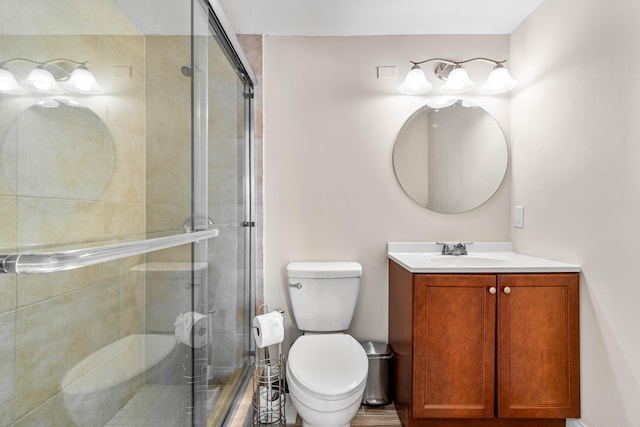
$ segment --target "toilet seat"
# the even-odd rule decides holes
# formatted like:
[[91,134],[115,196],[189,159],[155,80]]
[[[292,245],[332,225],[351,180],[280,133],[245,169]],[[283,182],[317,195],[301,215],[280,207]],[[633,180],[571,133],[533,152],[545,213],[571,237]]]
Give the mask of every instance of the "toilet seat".
[[319,399],[332,401],[343,399],[353,394],[361,391],[368,372],[368,359],[366,353],[360,344],[352,336],[345,334],[327,334],[323,335],[303,335],[295,341],[289,353],[287,368],[290,380],[295,382],[308,394]]

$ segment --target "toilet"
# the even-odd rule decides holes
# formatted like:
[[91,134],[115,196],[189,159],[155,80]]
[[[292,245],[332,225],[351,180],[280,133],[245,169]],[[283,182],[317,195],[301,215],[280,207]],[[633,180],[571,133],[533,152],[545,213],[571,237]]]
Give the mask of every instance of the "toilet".
[[356,305],[362,268],[358,262],[295,262],[287,264],[288,286],[294,320],[297,326],[304,334],[293,343],[288,356],[286,372],[291,400],[303,421],[304,427],[347,427],[360,406],[366,384],[368,369],[368,358],[360,343],[344,332],[349,328]]

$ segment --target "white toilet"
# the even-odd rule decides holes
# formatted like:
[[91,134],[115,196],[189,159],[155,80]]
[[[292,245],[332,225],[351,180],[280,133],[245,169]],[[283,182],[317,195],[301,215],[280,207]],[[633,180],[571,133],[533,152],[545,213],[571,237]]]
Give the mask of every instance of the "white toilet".
[[294,262],[287,265],[288,282],[293,314],[298,328],[305,333],[293,343],[289,352],[286,372],[291,400],[303,421],[303,426],[347,427],[360,406],[366,384],[368,369],[368,358],[360,343],[344,332],[349,328],[357,300],[362,267],[358,262]]

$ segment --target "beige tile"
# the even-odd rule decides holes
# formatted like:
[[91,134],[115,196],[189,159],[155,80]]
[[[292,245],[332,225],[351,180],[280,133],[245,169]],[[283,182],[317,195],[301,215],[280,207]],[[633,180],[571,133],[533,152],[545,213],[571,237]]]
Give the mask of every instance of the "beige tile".
[[10,274],[0,274],[0,313],[2,313],[15,309],[17,303],[16,288],[16,275]]
[[0,363],[0,425],[4,426],[9,425],[14,418],[15,388],[15,312],[11,311],[0,316],[0,347],[0,359],[3,363]]
[[105,203],[104,209],[105,215],[104,234],[107,236],[139,236],[135,239],[141,239],[144,232],[145,220],[145,211],[144,204]]
[[133,273],[120,279],[120,335],[122,337],[133,334],[144,333],[145,303],[144,280],[137,273]]
[[147,123],[147,136],[151,138],[183,138],[191,133],[191,79],[180,72],[182,66],[192,64],[190,42],[189,37],[173,36],[151,36],[146,38],[146,101]]
[[46,244],[81,241],[88,239],[94,239],[102,234],[103,214],[103,207],[101,203],[91,202],[83,202],[49,199],[24,198],[18,201],[18,232],[17,239],[19,247],[35,243]]
[[170,141],[164,138],[149,138],[147,149],[146,193],[147,203],[179,203],[190,204],[191,196],[191,140],[183,136],[179,139],[174,139]]
[[103,285],[93,287],[48,300],[19,309],[16,313],[16,416],[20,417],[39,406],[58,392],[66,374],[77,362],[104,345],[102,341],[104,318],[109,307],[118,304],[117,297],[112,304],[105,296]]
[[146,63],[148,75],[164,75],[168,78],[177,77],[176,73],[184,78],[180,72],[180,68],[184,65],[191,65],[191,38],[188,36],[148,36],[145,38],[146,44]]
[[116,341],[122,337],[120,324],[122,316],[121,289],[121,283],[122,279],[117,279],[101,284],[99,292],[101,300],[100,307],[96,309],[96,313],[101,317],[98,319],[99,329],[101,333],[98,348],[103,347]]
[[140,264],[144,263],[145,255],[140,255],[126,258],[101,264],[103,271],[103,276],[105,281],[108,280],[116,279],[121,276],[129,274],[134,267]]
[[116,161],[112,172],[111,179],[102,197],[102,199],[114,202],[136,202],[140,203],[144,202],[145,162],[145,142],[143,137],[126,132],[119,128],[111,128],[115,143],[116,157]]
[[186,202],[179,203],[148,203],[146,209],[146,229],[148,233],[159,232],[169,230],[182,230],[184,223],[191,215],[191,207],[190,202]]
[[0,247],[10,249],[15,246],[16,238],[16,224],[17,202],[15,197],[0,197]]
[[51,296],[53,297],[61,295],[98,284],[103,281],[103,267],[100,265],[94,265],[72,270],[60,272],[50,275],[43,275],[49,277],[49,285],[51,289]]
[[148,76],[147,81],[146,104],[147,126],[147,135],[151,138],[188,138],[191,133],[191,84],[189,80],[172,80],[184,78],[177,68],[176,75],[173,79],[161,78],[164,76]]
[[52,290],[49,281],[49,276],[45,274],[35,274],[33,275],[27,275],[13,276],[15,277],[17,293],[17,306],[21,307],[48,299],[52,297]]
[[63,395],[61,394],[56,394],[22,418],[10,427],[40,427],[63,426],[73,426],[77,425],[65,405]]

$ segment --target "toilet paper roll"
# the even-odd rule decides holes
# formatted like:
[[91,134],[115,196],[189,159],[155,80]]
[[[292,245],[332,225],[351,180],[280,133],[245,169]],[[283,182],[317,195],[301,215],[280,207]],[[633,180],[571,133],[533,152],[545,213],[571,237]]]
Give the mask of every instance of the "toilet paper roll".
[[272,312],[254,317],[253,322],[253,328],[256,344],[259,348],[263,348],[275,344],[283,342],[284,336],[284,324],[283,317],[277,310]]
[[262,386],[259,389],[259,400],[260,404],[259,409],[260,419],[260,423],[267,423],[271,424],[280,421],[282,409],[284,405],[280,398],[280,393],[276,390],[270,387]]
[[195,348],[199,348],[205,345],[207,341],[207,316],[200,313],[191,311],[183,314],[181,312],[177,317],[175,323],[175,336],[177,341]]

